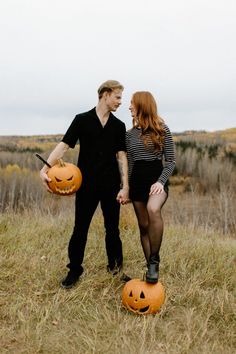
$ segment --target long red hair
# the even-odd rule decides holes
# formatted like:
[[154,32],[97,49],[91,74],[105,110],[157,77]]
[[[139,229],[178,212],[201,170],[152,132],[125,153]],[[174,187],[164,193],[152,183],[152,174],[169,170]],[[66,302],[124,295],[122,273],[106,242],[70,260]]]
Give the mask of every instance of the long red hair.
[[164,143],[165,135],[165,131],[163,126],[164,122],[162,118],[158,115],[156,102],[153,96],[150,92],[146,91],[140,91],[134,93],[132,97],[132,104],[134,105],[136,112],[136,116],[133,120],[133,127],[141,127],[141,137],[147,147],[148,141],[151,137],[152,142],[154,145],[154,150],[158,151],[162,150]]

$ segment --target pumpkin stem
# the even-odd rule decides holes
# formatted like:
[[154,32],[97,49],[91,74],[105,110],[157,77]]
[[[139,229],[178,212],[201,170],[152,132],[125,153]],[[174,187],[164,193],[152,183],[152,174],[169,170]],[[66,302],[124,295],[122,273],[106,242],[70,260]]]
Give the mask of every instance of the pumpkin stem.
[[65,167],[65,164],[63,160],[61,159],[59,159],[58,162],[60,167]]

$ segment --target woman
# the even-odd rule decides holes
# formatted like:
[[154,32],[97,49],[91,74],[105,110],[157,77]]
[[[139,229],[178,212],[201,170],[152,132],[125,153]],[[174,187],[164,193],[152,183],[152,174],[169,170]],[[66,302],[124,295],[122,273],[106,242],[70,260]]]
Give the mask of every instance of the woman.
[[[161,210],[168,196],[168,179],[175,167],[175,156],[173,139],[169,129],[164,122],[158,115],[156,101],[150,92],[137,92],[133,94],[129,109],[133,118],[133,128],[126,133],[126,139],[129,168],[130,198],[133,204],[139,227],[142,247],[147,263],[148,269],[146,273],[146,281],[150,283],[154,283],[158,282],[160,257],[159,253],[161,245],[163,232],[163,222]],[[162,161],[162,160],[164,160],[164,167]]]

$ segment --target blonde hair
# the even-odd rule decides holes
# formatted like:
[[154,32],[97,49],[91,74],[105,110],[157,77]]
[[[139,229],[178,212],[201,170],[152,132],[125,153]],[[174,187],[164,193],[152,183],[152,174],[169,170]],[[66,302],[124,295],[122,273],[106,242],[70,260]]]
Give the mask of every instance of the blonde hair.
[[165,136],[164,123],[163,119],[158,115],[156,102],[153,96],[150,92],[146,91],[140,91],[134,93],[132,97],[132,102],[136,110],[136,116],[133,120],[133,127],[139,126],[141,129],[141,137],[147,147],[148,143],[148,139],[149,141],[151,137],[151,140],[154,146],[154,151],[158,151],[162,150],[164,143]]
[[124,88],[123,85],[119,82],[115,80],[107,80],[106,82],[102,83],[98,89],[98,93],[99,99],[102,97],[104,92],[111,92],[116,89],[121,89],[123,92]]

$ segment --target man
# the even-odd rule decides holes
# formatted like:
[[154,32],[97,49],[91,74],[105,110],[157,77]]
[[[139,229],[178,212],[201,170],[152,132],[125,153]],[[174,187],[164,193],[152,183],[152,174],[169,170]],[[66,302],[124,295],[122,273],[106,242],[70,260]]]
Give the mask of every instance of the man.
[[[69,272],[61,284],[63,288],[71,288],[78,280],[83,271],[82,265],[87,238],[88,229],[95,211],[100,201],[103,214],[106,233],[105,241],[108,260],[107,270],[114,275],[121,271],[123,262],[122,245],[119,234],[119,220],[120,204],[125,204],[128,199],[128,168],[125,144],[125,124],[115,117],[111,112],[115,112],[121,103],[123,87],[118,81],[108,80],[101,85],[98,89],[98,94],[99,100],[97,106],[90,111],[76,115],[62,140],[51,153],[48,159],[49,165],[54,165],[64,154],[70,148],[74,148],[78,141],[80,145],[80,149],[78,161],[78,166],[82,172],[83,180],[81,188],[76,192],[75,213],[75,221],[74,228],[68,247],[69,264],[67,265]],[[47,176],[48,167],[45,164],[40,172],[40,176],[47,189],[50,191],[47,182],[51,180]],[[124,275],[122,280],[127,281],[128,277]]]

